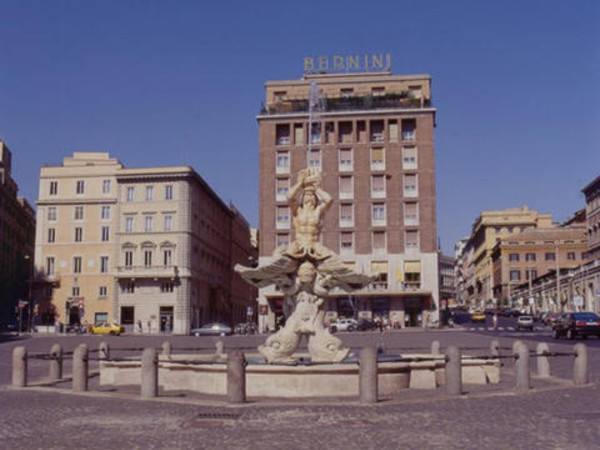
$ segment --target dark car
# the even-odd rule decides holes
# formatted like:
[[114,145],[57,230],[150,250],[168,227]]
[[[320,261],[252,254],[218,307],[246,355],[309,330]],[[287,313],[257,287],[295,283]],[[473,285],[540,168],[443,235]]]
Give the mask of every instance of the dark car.
[[373,321],[369,319],[362,319],[358,321],[357,330],[360,331],[368,331],[377,328],[377,324]]
[[586,338],[591,335],[597,336],[600,339],[600,316],[592,312],[575,312],[571,313],[564,313],[553,325],[553,337],[556,339],[564,335],[567,339],[573,339],[579,336]]
[[227,325],[219,323],[211,323],[204,325],[199,328],[191,329],[189,334],[196,336],[220,336],[231,335],[233,331],[231,327]]

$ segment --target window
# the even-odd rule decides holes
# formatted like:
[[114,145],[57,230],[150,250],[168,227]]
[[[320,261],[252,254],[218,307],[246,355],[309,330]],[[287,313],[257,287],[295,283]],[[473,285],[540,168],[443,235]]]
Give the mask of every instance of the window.
[[407,230],[405,233],[405,240],[406,238],[405,245],[407,250],[411,250],[418,249],[419,247],[419,235],[417,230]]
[[82,258],[80,257],[74,257],[73,260],[73,273],[81,273],[82,269]]
[[172,231],[173,227],[173,216],[171,215],[165,215],[164,218],[164,231]]
[[126,192],[126,199],[128,202],[133,201],[134,201],[135,197],[135,188],[130,186],[131,187],[127,187]]
[[371,285],[375,289],[387,289],[388,285],[388,265],[387,261],[378,262],[374,260],[371,264],[371,275],[375,278]]
[[100,272],[103,273],[107,273],[108,271],[108,267],[109,257],[107,256],[101,256],[100,259]]
[[126,216],[125,219],[125,231],[128,232],[133,232],[134,228],[134,217],[130,216]]
[[533,269],[529,270],[525,270],[526,280],[529,280],[531,275],[532,278],[531,279],[533,279],[537,278],[537,271],[536,269]]
[[417,180],[417,174],[405,174],[403,178],[404,186],[403,184],[404,196],[407,197],[418,197]]
[[80,295],[80,288],[77,286],[73,286],[71,290],[72,294],[72,297],[79,297]]
[[151,267],[152,265],[152,250],[144,250],[144,266],[147,267]]
[[304,145],[304,134],[303,125],[301,124],[295,124],[294,127],[294,133],[295,145]]
[[47,242],[50,243],[54,243],[55,241],[55,234],[56,236],[55,228],[50,228],[48,229]]
[[567,260],[575,261],[574,260],[576,259],[576,255],[575,252],[568,252],[567,255]]
[[370,121],[370,142],[384,142],[384,122],[381,120]]
[[551,252],[546,252],[545,255],[545,261],[553,261],[557,258],[556,257],[555,253]]
[[145,193],[146,191],[146,193],[145,197],[146,201],[151,201],[153,200],[154,188],[153,186],[146,186]]
[[310,143],[313,144],[320,144],[321,142],[321,124],[319,123],[313,123],[311,124],[311,128]]
[[520,281],[520,270],[510,270],[510,281]]
[[389,138],[390,142],[398,142],[398,124],[397,120],[393,119],[395,120],[390,120],[388,125],[389,127]]
[[56,207],[48,207],[47,214],[47,220],[50,221],[56,221],[57,219],[57,211]]
[[85,184],[84,180],[80,180],[76,181],[76,194],[84,194]]
[[321,166],[321,153],[319,149],[311,149],[308,154],[308,167],[311,168],[320,168]]
[[124,293],[134,293],[135,289],[135,283],[133,282],[126,282],[121,285],[121,292]]
[[403,119],[402,122],[402,139],[405,141],[411,141],[415,140],[416,136],[416,119]]
[[281,227],[285,228],[289,227],[290,223],[290,208],[287,206],[278,206],[277,209],[277,214],[276,223],[278,228],[282,228]]
[[49,190],[49,195],[51,195],[53,196],[58,194],[58,182],[56,181],[50,181]]
[[290,145],[290,128],[289,124],[277,124],[276,127],[276,145]]
[[105,286],[99,286],[99,297],[107,297],[107,287]]
[[341,199],[347,199],[353,197],[353,176],[340,176],[339,193]]
[[102,206],[101,209],[101,218],[102,220],[106,220],[110,219],[110,206]]
[[55,258],[53,257],[47,257],[46,260],[46,264],[45,271],[47,276],[53,276],[55,273]]
[[110,194],[111,180],[103,180],[102,185],[102,193],[105,194]]
[[373,175],[371,181],[371,196],[375,198],[380,198],[385,197],[385,180],[384,175]]
[[351,204],[341,204],[340,207],[340,226],[353,226],[353,205]]
[[166,185],[165,188],[165,199],[168,200],[172,200],[173,198],[173,185]]
[[164,282],[162,283],[161,284],[161,291],[162,293],[166,293],[173,292],[174,290],[174,283],[172,282]]
[[519,261],[519,254],[517,253],[510,253],[509,256],[509,261]]
[[386,235],[385,231],[375,231],[373,232],[372,241],[373,249],[376,250],[385,250],[386,248]]
[[353,233],[351,232],[342,232],[340,235],[340,247],[341,251],[351,251],[353,247]]
[[170,267],[172,264],[172,250],[170,249],[164,249],[163,252],[163,265],[167,267]]
[[385,170],[384,148],[373,148],[371,151],[371,170]]
[[536,261],[536,254],[534,253],[526,253],[525,258],[526,261]]
[[417,147],[403,147],[402,152],[403,150],[403,169],[407,170],[414,169],[418,169],[417,158]]
[[276,173],[289,173],[290,166],[289,153],[290,152],[277,152],[276,169]]
[[289,246],[290,242],[290,238],[288,233],[278,233],[276,237],[276,247],[279,248],[281,247],[286,248]]
[[288,178],[279,178],[277,179],[276,180],[276,196],[277,200],[285,200],[289,191],[290,183],[290,179]]
[[133,265],[133,251],[129,250],[126,250],[124,253],[124,263],[125,267],[132,267]]
[[372,96],[376,97],[377,96],[381,96],[385,95],[385,87],[373,87],[371,90]]
[[404,261],[404,283],[408,286],[412,288],[420,288],[421,262],[419,261]]
[[354,89],[352,88],[341,88],[340,90],[340,94],[341,98],[349,98],[353,95]]
[[375,223],[383,222],[387,219],[386,218],[385,204],[381,203],[376,203],[372,205],[372,222]]
[[352,122],[347,121],[343,121],[338,123],[338,143],[348,143],[352,142],[352,132],[353,134],[352,126]]
[[75,206],[74,211],[74,220],[83,220],[84,218],[84,207],[82,206]]
[[145,216],[144,219],[144,231],[147,232],[151,232],[153,229],[153,216]]
[[110,231],[110,227],[108,226],[102,226],[101,229],[101,241],[103,242],[107,242],[109,241]]
[[415,226],[419,224],[418,209],[418,202],[408,202],[404,204],[404,224],[410,226]]
[[352,151],[351,149],[339,149],[339,171],[349,171],[353,170],[353,166]]
[[82,242],[83,238],[83,228],[79,227],[76,227],[74,230],[74,241],[77,242]]

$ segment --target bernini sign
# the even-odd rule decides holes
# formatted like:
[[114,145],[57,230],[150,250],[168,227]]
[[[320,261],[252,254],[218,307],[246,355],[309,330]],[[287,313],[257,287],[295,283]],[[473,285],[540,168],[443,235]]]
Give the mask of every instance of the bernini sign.
[[315,73],[319,73],[371,71],[387,71],[391,69],[391,54],[363,54],[361,55],[351,55],[343,56],[339,55],[310,57],[305,57],[303,63],[303,70],[305,74]]

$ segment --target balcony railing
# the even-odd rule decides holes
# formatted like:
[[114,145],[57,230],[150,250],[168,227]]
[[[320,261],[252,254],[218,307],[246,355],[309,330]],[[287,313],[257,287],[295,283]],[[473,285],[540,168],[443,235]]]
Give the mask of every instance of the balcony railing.
[[117,266],[117,277],[122,278],[148,278],[152,277],[161,278],[169,278],[174,279],[179,277],[179,271],[177,266]]
[[[414,109],[427,108],[431,106],[431,100],[426,98],[417,98],[413,97],[408,93],[403,92],[397,94],[391,93],[383,95],[371,96],[373,95],[347,97],[321,98],[319,112],[329,112],[355,110],[390,109]],[[283,99],[261,108],[261,114],[278,114],[304,112],[308,112],[309,108],[309,104],[308,99]]]

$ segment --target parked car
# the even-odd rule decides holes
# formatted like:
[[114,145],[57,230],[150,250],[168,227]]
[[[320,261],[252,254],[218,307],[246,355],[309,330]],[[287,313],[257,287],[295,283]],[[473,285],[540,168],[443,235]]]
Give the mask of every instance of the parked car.
[[544,325],[548,325],[553,326],[556,321],[560,318],[560,314],[556,313],[547,313],[542,319],[542,323],[544,323]]
[[484,312],[482,311],[475,311],[471,313],[470,318],[471,322],[485,322],[486,320],[486,316]]
[[189,334],[196,336],[221,336],[230,335],[234,332],[231,327],[225,324],[219,323],[210,323],[202,326],[198,328],[191,329]]
[[115,335],[119,336],[120,334],[124,332],[124,327],[121,326],[115,323],[101,322],[90,327],[90,332],[95,335]]
[[356,329],[359,331],[365,331],[372,330],[377,328],[377,324],[372,320],[368,319],[361,319],[360,321],[359,319]]
[[351,318],[345,318],[339,319],[334,323],[330,324],[330,332],[343,331],[353,331],[358,328],[358,323],[355,319]]
[[564,335],[567,339],[573,339],[579,336],[586,338],[591,335],[594,335],[600,339],[600,316],[592,312],[573,312],[564,314],[554,323],[552,335],[556,339]]
[[525,329],[531,331],[533,331],[533,321],[534,323],[532,316],[526,315],[522,315],[517,318],[516,326],[517,330],[521,330]]

